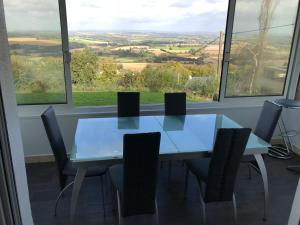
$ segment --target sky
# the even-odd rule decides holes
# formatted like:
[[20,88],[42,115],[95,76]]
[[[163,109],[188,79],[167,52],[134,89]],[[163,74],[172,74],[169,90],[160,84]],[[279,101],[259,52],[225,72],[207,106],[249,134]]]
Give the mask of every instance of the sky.
[[[214,32],[225,31],[228,5],[228,0],[66,0],[67,9],[68,25],[70,31],[145,31],[168,32],[191,32],[195,33],[206,32]],[[7,27],[9,31],[28,30],[60,30],[58,6],[58,0],[4,0]],[[258,28],[257,19],[260,7],[261,0],[237,0],[235,23],[235,30],[240,31]],[[295,19],[298,0],[273,0],[278,2],[273,21],[273,25],[282,25],[293,23]]]

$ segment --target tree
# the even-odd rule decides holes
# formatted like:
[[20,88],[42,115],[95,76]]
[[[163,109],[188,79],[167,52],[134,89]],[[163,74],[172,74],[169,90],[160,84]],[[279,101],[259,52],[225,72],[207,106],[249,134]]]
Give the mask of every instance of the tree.
[[255,62],[255,64],[251,78],[249,89],[250,95],[254,94],[254,89],[256,85],[258,75],[261,71],[262,70],[263,58],[264,51],[267,43],[267,36],[269,27],[276,7],[278,3],[278,0],[262,0],[262,2],[260,10],[260,14],[258,18],[259,28],[259,34],[256,45],[253,51],[250,51],[252,55]]
[[34,68],[32,65],[33,63],[22,56],[12,55],[11,58],[12,69],[15,87],[16,87],[17,91],[22,90],[24,90],[28,88],[30,84],[34,79],[34,75],[33,68]]
[[176,77],[172,71],[168,68],[163,65],[158,66],[154,66],[148,65],[143,71],[143,72],[145,79],[145,86],[151,90],[152,91],[160,91],[164,89],[172,89],[176,87],[177,85],[177,81]]
[[71,67],[72,73],[72,83],[78,85],[80,85],[84,87],[88,87],[94,84],[95,79],[97,78],[98,68],[99,64],[98,63],[98,56],[88,49],[84,49],[86,50],[78,50],[73,52],[72,59]]
[[116,81],[118,77],[118,69],[119,69],[118,65],[113,58],[101,58],[101,59],[99,66],[100,72],[100,77],[101,81],[109,82]]

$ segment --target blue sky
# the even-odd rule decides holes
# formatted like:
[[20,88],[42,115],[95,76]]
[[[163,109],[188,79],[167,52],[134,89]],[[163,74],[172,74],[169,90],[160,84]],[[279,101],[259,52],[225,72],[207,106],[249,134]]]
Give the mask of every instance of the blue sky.
[[[225,30],[228,4],[228,0],[66,0],[69,31],[89,31],[93,30],[106,31],[146,31],[169,32],[191,32],[195,33],[208,32],[217,32]],[[4,0],[7,25],[9,31],[26,30],[60,30],[58,7],[58,0]],[[237,0],[235,24],[235,31],[241,31],[255,29],[259,26],[257,20],[262,0]],[[298,0],[273,0],[277,5],[272,23],[272,25],[282,25],[293,23],[295,19]]]

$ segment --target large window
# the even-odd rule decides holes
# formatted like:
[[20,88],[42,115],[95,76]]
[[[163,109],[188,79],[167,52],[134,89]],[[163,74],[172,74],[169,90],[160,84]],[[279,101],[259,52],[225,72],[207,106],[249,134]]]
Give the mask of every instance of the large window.
[[236,5],[232,38],[230,63],[227,78],[226,97],[237,96],[256,96],[279,95],[283,94],[287,72],[294,31],[295,22],[298,8],[298,0],[237,0]]
[[183,91],[187,92],[188,100],[193,102],[204,101],[211,101],[218,98],[220,77],[222,65],[224,35],[226,24],[228,0],[199,0],[189,1],[167,0],[74,0],[66,0],[70,48],[72,55],[71,72],[73,87],[73,103],[78,106],[87,105],[116,105],[116,91],[141,91],[141,104],[154,104],[163,102],[163,92],[174,92]]
[[[51,104],[60,103],[78,106],[95,106],[116,105],[117,91],[140,91],[142,104],[161,104],[164,100],[162,95],[166,92],[186,92],[189,102],[208,102],[226,98],[260,96],[283,96],[285,90],[291,51],[292,47],[299,0],[194,0],[190,1],[168,0],[17,0],[4,0],[5,12],[14,80],[18,104]],[[228,15],[227,22],[228,7],[233,15]],[[65,53],[65,63],[64,60],[62,46]],[[227,57],[223,61],[223,52]]]
[[42,2],[38,0],[4,0],[6,21],[8,33],[11,59],[15,86],[18,104],[37,104],[60,103],[66,103],[66,99],[64,71],[62,52],[61,30],[60,26],[58,0],[43,0]]

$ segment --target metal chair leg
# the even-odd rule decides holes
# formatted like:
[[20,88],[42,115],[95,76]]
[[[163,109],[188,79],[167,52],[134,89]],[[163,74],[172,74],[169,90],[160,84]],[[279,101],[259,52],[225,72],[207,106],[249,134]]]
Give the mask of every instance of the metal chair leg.
[[187,194],[189,179],[189,170],[186,166],[185,180],[184,193],[184,200],[186,200],[187,196],[186,198]]
[[57,198],[55,204],[54,212],[54,216],[58,215],[57,214],[57,209],[59,201],[63,195],[64,192],[70,187],[74,184],[74,181],[73,181],[67,185],[62,189]]
[[111,191],[112,203],[112,207],[113,215],[116,215],[117,210],[116,199],[116,191],[112,183],[113,182],[109,182],[111,183]]
[[200,196],[200,200],[202,207],[202,224],[205,225],[206,225],[206,205],[203,198],[203,194],[204,194],[201,182],[199,182]]
[[171,175],[172,171],[172,161],[168,161],[168,181],[170,181],[171,177],[172,173]]
[[104,219],[106,217],[105,206],[105,199],[104,198],[105,194],[104,185],[104,181],[103,176],[100,177],[101,181],[101,193],[102,197],[101,195],[102,200],[102,204],[104,215]]
[[234,224],[237,225],[237,211],[236,200],[235,195],[233,192],[233,197],[232,201],[233,205],[234,217]]
[[250,181],[252,178],[251,166],[252,165],[248,164],[248,177]]

